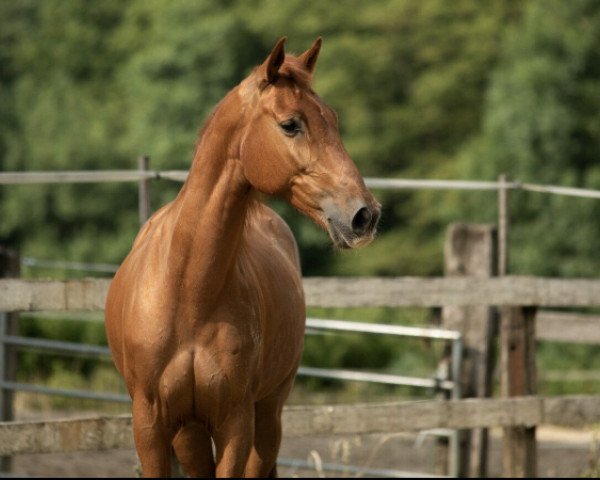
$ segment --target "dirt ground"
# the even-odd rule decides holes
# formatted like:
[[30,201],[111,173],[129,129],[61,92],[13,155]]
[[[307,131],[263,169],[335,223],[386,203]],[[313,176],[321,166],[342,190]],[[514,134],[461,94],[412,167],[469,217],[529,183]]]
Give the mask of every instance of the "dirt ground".
[[[370,477],[364,470],[368,468],[380,470],[376,476],[421,476],[436,472],[436,442],[432,436],[418,436],[403,433],[392,435],[372,435],[318,438],[284,439],[280,455],[279,476],[284,477]],[[22,455],[14,457],[12,474],[18,476],[45,477],[136,477],[136,457],[133,449],[98,452],[81,452],[66,454]],[[597,476],[600,463],[599,443],[600,439],[600,430],[576,430],[542,427],[538,429],[539,477],[562,477]],[[494,430],[491,437],[490,463],[489,476],[501,476],[501,432]],[[328,464],[354,466],[353,470],[335,472],[327,470]],[[306,469],[307,462],[312,466]],[[295,461],[297,466],[290,466]]]

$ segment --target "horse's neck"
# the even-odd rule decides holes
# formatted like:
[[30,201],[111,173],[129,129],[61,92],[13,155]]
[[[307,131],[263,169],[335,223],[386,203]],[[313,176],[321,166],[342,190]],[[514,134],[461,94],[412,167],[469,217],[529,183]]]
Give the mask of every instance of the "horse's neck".
[[172,237],[169,269],[183,281],[183,292],[189,292],[207,299],[221,291],[233,267],[239,249],[247,212],[252,200],[251,189],[243,173],[236,145],[239,141],[238,126],[229,109],[236,107],[231,93],[218,108],[205,127],[197,148],[187,181],[173,206],[177,215]]

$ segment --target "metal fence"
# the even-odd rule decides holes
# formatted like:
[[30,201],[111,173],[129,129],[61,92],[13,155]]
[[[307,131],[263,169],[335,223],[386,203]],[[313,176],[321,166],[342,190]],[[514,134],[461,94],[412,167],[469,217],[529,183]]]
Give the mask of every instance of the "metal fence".
[[[428,378],[423,378],[370,372],[309,367],[300,367],[297,375],[339,380],[378,383],[390,385],[426,388],[435,391],[447,391],[453,399],[460,399],[460,383],[453,380],[460,377],[462,353],[462,335],[458,332],[433,328],[425,328],[335,320],[308,318],[306,322],[307,333],[320,332],[346,332],[376,334],[402,337],[425,338],[450,342],[452,354],[451,369],[445,377],[441,378],[434,374]],[[7,346],[40,350],[54,353],[80,355],[98,358],[111,358],[110,348],[104,346],[12,335],[0,335],[0,342]],[[0,379],[0,389],[15,391],[21,391],[86,399],[126,403],[130,402],[130,396],[116,393],[98,392],[52,388],[41,385],[22,383]]]

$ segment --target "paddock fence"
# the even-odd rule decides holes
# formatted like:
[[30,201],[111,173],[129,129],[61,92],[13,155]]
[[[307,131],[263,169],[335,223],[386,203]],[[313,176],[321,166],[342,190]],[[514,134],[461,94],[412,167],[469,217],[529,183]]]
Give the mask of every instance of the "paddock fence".
[[[598,396],[580,395],[576,396],[542,397],[537,396],[505,399],[432,400],[321,406],[289,406],[284,408],[283,419],[283,437],[325,436],[351,434],[396,433],[401,431],[424,430],[437,428],[464,429],[483,427],[531,427],[543,424],[577,427],[600,421],[600,400]],[[0,455],[47,453],[60,453],[82,451],[133,448],[131,415],[116,415],[111,416],[43,421],[0,422]]]
[[[600,279],[581,278],[565,279],[507,275],[510,219],[508,193],[515,190],[600,199],[600,191],[511,181],[502,175],[496,182],[432,180],[365,179],[367,186],[377,189],[428,189],[492,191],[498,194],[498,226],[456,226],[449,230],[446,248],[446,276],[435,278],[304,278],[304,285],[308,306],[353,308],[358,307],[408,307],[441,308],[443,340],[454,342],[449,378],[431,381],[452,394],[443,400],[308,407],[288,407],[284,413],[284,435],[291,437],[310,435],[381,433],[429,429],[451,429],[461,433],[460,451],[450,453],[455,462],[449,473],[458,476],[486,476],[487,427],[504,427],[503,461],[505,476],[536,476],[535,426],[542,424],[581,426],[600,422],[600,395],[544,397],[536,396],[535,340],[600,344],[600,315],[550,310],[557,308],[600,308]],[[30,280],[4,277],[0,282],[0,370],[9,372],[10,348],[38,343],[37,347],[105,356],[105,348],[57,342],[51,345],[44,341],[19,336],[10,329],[10,312],[77,312],[102,310],[110,279],[63,280]],[[0,455],[131,448],[131,417],[116,416],[40,422],[0,422]],[[153,180],[185,181],[188,172],[149,170],[149,157],[139,157],[138,170],[73,172],[0,172],[0,184],[139,182],[139,222],[144,222],[150,215],[150,187]],[[501,398],[460,398],[461,392],[470,397],[491,397],[491,342],[500,330],[500,370]],[[308,321],[308,327],[344,330],[344,323],[313,319]],[[7,392],[35,387],[21,385],[3,375],[0,381],[0,390]],[[91,271],[113,272],[114,265],[93,265]],[[374,325],[346,322],[367,333]],[[486,371],[465,379],[465,374],[478,369]],[[107,400],[126,401],[125,396],[116,394]],[[90,265],[72,263],[74,269],[89,269]],[[0,408],[6,412],[5,395],[0,395]],[[453,251],[456,245],[469,244],[465,251]],[[43,264],[44,260],[24,259],[31,264]],[[424,329],[435,338],[434,329]]]
[[[543,397],[529,395],[510,398],[445,400],[317,407],[288,407],[284,414],[285,436],[378,433],[386,433],[430,429],[465,429],[496,427],[531,429],[539,424],[552,424],[566,426],[589,425],[600,421],[600,396],[577,396]],[[535,307],[600,307],[600,279],[561,279],[513,276],[487,278],[453,277],[429,278],[304,278],[307,306],[344,307],[437,307],[444,306],[465,307],[488,306],[528,308]],[[0,422],[0,456],[20,453],[44,453],[113,448],[130,448],[132,444],[130,416],[38,422]],[[54,280],[0,279],[0,311],[9,312],[74,312],[102,310],[110,279]],[[22,389],[23,385],[3,382],[0,386],[5,389]],[[15,338],[6,337],[7,344],[18,344]],[[526,362],[535,361],[530,350]],[[598,326],[590,322],[590,332]],[[521,474],[529,473],[522,465]]]

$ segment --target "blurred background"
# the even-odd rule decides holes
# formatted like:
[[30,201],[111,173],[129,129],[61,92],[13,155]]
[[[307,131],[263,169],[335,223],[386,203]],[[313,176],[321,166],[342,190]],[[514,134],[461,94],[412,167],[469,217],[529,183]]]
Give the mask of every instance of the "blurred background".
[[[520,181],[600,189],[600,6],[595,0],[540,0],[491,2],[427,0],[360,2],[143,0],[121,1],[0,1],[0,169],[7,171],[48,170],[131,169],[138,154],[151,155],[154,169],[188,169],[198,130],[215,104],[265,58],[280,35],[288,35],[288,50],[301,54],[320,34],[325,39],[313,87],[339,113],[342,139],[364,176],[495,180],[503,172]],[[0,243],[18,246],[23,255],[40,258],[118,264],[125,255],[138,228],[136,186],[124,184],[90,185],[3,186],[0,192]],[[301,244],[304,274],[373,275],[439,275],[442,255],[440,240],[449,221],[496,222],[494,193],[377,192],[384,206],[380,239],[367,250],[340,255],[333,252],[325,235],[302,217],[284,212]],[[515,194],[510,271],[514,273],[571,276],[595,276],[600,269],[600,202],[529,194]],[[153,209],[172,199],[180,185],[164,181],[153,184]]]
[[[338,112],[343,143],[365,177],[496,180],[500,173],[524,182],[600,189],[600,2],[593,0],[508,0],[500,2],[427,0],[319,2],[262,0],[102,0],[0,0],[0,171],[39,171],[133,169],[140,154],[151,156],[151,169],[189,169],[197,132],[216,103],[266,57],[279,37],[288,36],[287,51],[301,53],[320,35],[324,41],[314,80],[314,90]],[[304,275],[337,275],[430,276],[443,274],[443,239],[450,222],[497,223],[497,205],[495,192],[374,191],[383,207],[379,239],[360,252],[335,252],[324,232],[286,205],[273,200],[273,205],[290,224],[300,244]],[[139,229],[137,184],[117,184],[13,185],[0,187],[0,244],[17,248],[22,256],[39,260],[120,264]],[[510,273],[562,277],[598,277],[600,262],[600,201],[522,192],[511,193]],[[421,373],[434,369],[437,361],[428,343],[348,336],[308,338],[304,364]],[[539,346],[540,393],[597,392],[599,385],[600,347],[557,344]],[[115,383],[112,364],[24,352],[20,357],[19,377],[84,388]],[[46,319],[23,315],[20,323],[25,335],[102,344],[106,343],[102,322],[74,322],[68,318]],[[331,401],[332,397],[352,400],[399,395],[392,387],[355,386],[314,379],[300,381],[297,401]],[[436,312],[427,310],[320,310],[311,315],[423,326],[435,322]],[[103,274],[23,264],[21,276],[65,278]],[[174,198],[181,184],[160,179],[152,183],[153,210]],[[593,373],[568,380],[560,372],[572,369]],[[401,396],[421,395],[415,389],[400,387]],[[29,405],[43,406],[45,401],[30,395]]]

